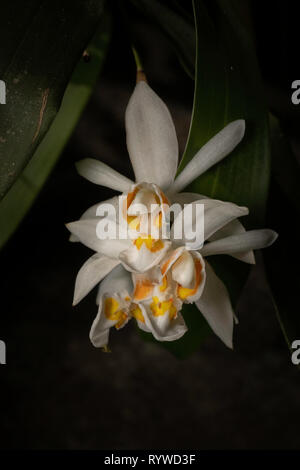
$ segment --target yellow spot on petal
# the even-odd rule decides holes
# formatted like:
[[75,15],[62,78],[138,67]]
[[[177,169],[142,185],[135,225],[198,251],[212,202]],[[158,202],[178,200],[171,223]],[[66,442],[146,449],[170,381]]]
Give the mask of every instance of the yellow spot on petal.
[[149,251],[154,252],[160,251],[164,246],[164,244],[161,239],[156,240],[154,239],[149,235],[145,237],[138,237],[134,242],[139,251],[144,243],[146,247]]
[[164,301],[160,302],[158,297],[156,296],[155,296],[151,299],[154,301],[150,304],[150,308],[154,316],[161,316],[165,314],[166,312],[170,311],[171,307],[173,303],[173,299],[171,299]]
[[141,309],[138,305],[134,304],[133,305],[131,311],[131,315],[137,320],[143,323],[145,323],[145,320]]
[[106,298],[105,301],[105,306],[104,308],[105,314],[108,319],[112,319],[111,317],[117,313],[119,309],[119,303],[116,299],[112,298]]
[[106,318],[112,321],[116,321],[115,328],[118,329],[123,325],[127,318],[127,314],[122,310],[119,307],[119,303],[116,299],[112,298],[106,298],[105,300],[104,311]]
[[195,284],[193,288],[188,288],[182,287],[179,283],[177,290],[177,295],[181,298],[179,299],[184,300],[191,296],[195,295],[203,278],[203,277],[201,273],[202,270],[202,266],[199,260],[195,260],[195,267],[196,275]]

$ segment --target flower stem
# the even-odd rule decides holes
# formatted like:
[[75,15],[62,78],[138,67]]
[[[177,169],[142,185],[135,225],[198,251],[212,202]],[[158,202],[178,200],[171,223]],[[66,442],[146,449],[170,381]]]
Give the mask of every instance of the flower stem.
[[134,46],[132,46],[132,50],[136,65],[137,73],[136,78],[136,82],[144,81],[147,82],[146,76],[144,72],[142,63],[140,57],[137,52],[137,51]]

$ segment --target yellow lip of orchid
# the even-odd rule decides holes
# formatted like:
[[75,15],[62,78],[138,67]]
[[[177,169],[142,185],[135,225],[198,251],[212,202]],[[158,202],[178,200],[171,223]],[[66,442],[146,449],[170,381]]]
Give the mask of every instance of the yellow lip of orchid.
[[156,317],[164,315],[168,312],[170,319],[172,319],[176,317],[177,312],[176,308],[173,303],[173,298],[171,298],[167,300],[160,301],[160,299],[156,296],[155,295],[152,299],[152,303],[150,304],[150,308],[154,316]]
[[107,297],[105,300],[104,309],[104,313],[107,319],[112,321],[116,321],[115,327],[116,329],[120,329],[128,319],[128,316],[126,312],[120,308],[120,304],[119,303],[115,298],[111,297]]
[[160,239],[152,239],[151,235],[147,235],[143,237],[139,237],[133,242],[139,251],[144,243],[147,249],[153,253],[154,253],[161,250],[164,246],[164,242]]

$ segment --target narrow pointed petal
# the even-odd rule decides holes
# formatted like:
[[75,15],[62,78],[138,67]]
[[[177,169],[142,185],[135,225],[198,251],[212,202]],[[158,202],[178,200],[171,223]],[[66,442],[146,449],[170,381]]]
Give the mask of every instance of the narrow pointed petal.
[[229,348],[233,349],[232,340],[234,319],[234,315],[229,296],[226,287],[214,272],[210,265],[206,261],[206,282],[203,293],[199,300],[196,301],[196,305],[214,332]]
[[247,207],[239,206],[233,203],[225,202],[220,201],[220,205],[215,205],[214,200],[206,199],[201,201],[204,205],[204,240],[208,239],[216,232],[232,221],[238,218],[243,216],[248,215],[249,211]]
[[[242,224],[238,219],[234,219],[226,225],[213,234],[209,239],[209,241],[214,241],[234,235],[239,235],[243,234],[247,231]],[[253,250],[248,250],[250,251],[246,251],[238,253],[227,253],[231,256],[243,262],[250,264],[255,264],[255,258]]]
[[109,257],[117,259],[122,251],[126,250],[130,245],[131,241],[127,239],[122,240],[114,239],[108,239],[102,240],[97,237],[97,225],[100,219],[96,218],[94,219],[80,220],[66,224],[66,226],[71,233],[78,237],[81,242],[88,247],[95,251],[103,254]]
[[229,236],[225,238],[210,242],[205,245],[201,251],[201,254],[204,256],[220,254],[230,254],[243,252],[251,250],[255,250],[264,248],[271,245],[276,239],[278,235],[274,231],[267,229],[260,230],[254,230],[248,231],[243,234]]
[[[119,199],[118,196],[113,196],[115,197],[99,202],[99,203],[92,206],[85,211],[81,216],[79,220],[81,220],[90,219],[95,218],[100,216],[97,216],[97,211],[99,207],[103,206],[103,204],[110,204],[114,206],[117,212],[118,208],[118,203]],[[75,235],[71,234],[69,240],[69,241],[73,242],[77,242],[80,240]]]
[[73,305],[78,304],[107,274],[114,268],[119,264],[119,261],[107,257],[103,255],[97,253],[89,258],[83,265],[79,271],[76,278]]
[[77,172],[86,179],[95,184],[107,187],[121,192],[125,192],[129,191],[131,187],[134,183],[129,179],[110,167],[104,163],[98,160],[88,158],[80,161],[76,163]]
[[[216,232],[209,238],[209,241],[214,241],[228,236],[240,234],[246,231],[242,224],[238,219],[234,219]],[[177,193],[171,196],[171,203],[179,203],[182,207],[185,204],[189,204],[196,201],[200,199],[209,199],[202,195],[196,193],[192,193],[187,192],[183,193]],[[233,253],[229,255],[243,262],[251,264],[255,264],[255,259],[253,251],[247,251],[249,252],[237,253]],[[216,205],[218,205],[220,201],[215,200]]]
[[184,193],[179,193],[171,194],[170,197],[171,203],[178,203],[183,206],[185,204],[189,204],[196,201],[200,199],[204,199],[208,198],[206,196],[199,193],[183,192]]
[[173,183],[177,169],[178,159],[178,145],[175,128],[170,114],[168,109],[164,103],[145,81],[142,81],[137,84],[128,104],[125,117],[126,125],[127,146],[137,182],[144,182],[155,183],[163,189],[167,188]]
[[234,148],[238,145],[244,136],[245,128],[245,120],[237,120],[230,123],[203,146],[177,177],[170,190],[173,194],[181,191],[195,179],[232,152]]
[[[210,238],[213,234],[233,220],[237,218],[248,214],[249,212],[247,208],[238,206],[236,204],[210,199],[201,199],[185,206],[183,210],[175,219],[171,231],[171,238],[176,243],[182,243],[182,241],[188,246],[189,244],[193,243],[193,249],[201,249],[201,241],[204,241]],[[198,218],[195,208],[196,205],[204,205],[204,211]],[[199,238],[199,246],[197,247],[196,241],[192,240],[193,233],[197,233],[197,237]],[[204,223],[204,239],[201,238],[199,232],[203,226]],[[182,233],[182,240],[177,242],[178,234]]]

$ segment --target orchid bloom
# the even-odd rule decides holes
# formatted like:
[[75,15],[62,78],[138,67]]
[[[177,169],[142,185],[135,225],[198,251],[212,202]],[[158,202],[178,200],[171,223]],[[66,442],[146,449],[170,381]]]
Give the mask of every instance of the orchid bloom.
[[[86,294],[100,282],[97,299],[99,308],[90,333],[90,338],[95,347],[107,347],[110,327],[121,328],[133,317],[141,329],[152,334],[159,341],[172,341],[180,338],[188,329],[180,312],[184,303],[195,303],[214,331],[228,347],[232,347],[233,313],[227,289],[205,259],[208,255],[227,254],[250,264],[255,263],[253,250],[265,247],[273,243],[277,235],[269,230],[246,231],[238,218],[248,214],[248,209],[235,204],[209,199],[197,194],[180,192],[196,178],[231,152],[243,138],[245,127],[244,120],[234,121],[228,125],[200,149],[179,175],[175,178],[178,162],[178,145],[173,121],[166,106],[145,81],[140,81],[136,86],[125,112],[127,147],[136,178],[135,183],[100,161],[89,159],[82,160],[77,165],[78,172],[91,182],[119,191],[123,195],[121,215],[125,220],[131,235],[125,239],[98,239],[97,226],[102,216],[101,209],[106,203],[118,208],[119,201],[117,196],[94,206],[87,210],[78,221],[67,224],[72,241],[80,241],[96,252],[81,268],[76,279],[73,305],[77,304]],[[173,235],[182,221],[182,216],[190,205],[204,204],[204,245],[195,246],[190,244],[189,227],[185,227],[185,235],[179,240]],[[183,211],[175,218],[168,241],[145,232],[141,237],[139,229],[144,219],[152,214],[153,205],[158,205],[159,211],[151,221],[160,229],[171,201],[182,205]],[[135,209],[142,204],[145,209],[142,214]],[[190,230],[195,221],[191,217]]]
[[[182,203],[187,197],[193,200],[194,195],[190,193],[179,193],[196,178],[227,155],[237,146],[244,136],[245,126],[244,120],[237,120],[229,124],[200,149],[179,175],[175,178],[178,165],[178,145],[175,127],[168,109],[164,103],[143,79],[138,82],[128,104],[125,115],[127,146],[136,179],[135,183],[100,161],[92,159],[83,159],[76,164],[79,174],[94,183],[119,191],[126,197],[128,220],[132,228],[140,223],[140,216],[136,218],[131,209],[141,203],[149,207],[155,202],[163,207],[169,205],[170,200],[174,203]],[[108,243],[98,240],[96,247],[87,240],[90,231],[95,231],[94,225],[98,223],[89,221],[95,218],[102,205],[97,204],[88,209],[82,216],[81,220],[68,225],[72,233],[71,240],[79,240],[91,248],[108,256],[112,253],[116,256],[120,255],[125,267],[135,271],[145,272],[162,259],[169,247],[169,243],[162,239],[157,244],[155,239],[146,243],[139,239],[136,244],[112,239],[108,248]],[[118,200],[117,196],[102,203],[118,206]]]

